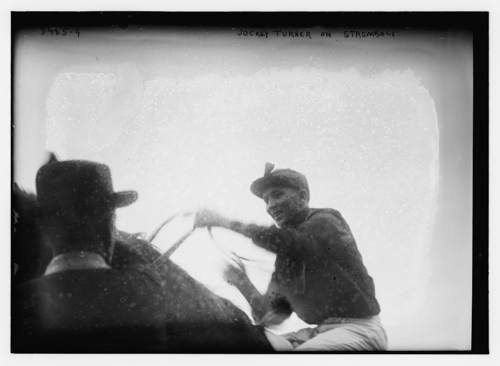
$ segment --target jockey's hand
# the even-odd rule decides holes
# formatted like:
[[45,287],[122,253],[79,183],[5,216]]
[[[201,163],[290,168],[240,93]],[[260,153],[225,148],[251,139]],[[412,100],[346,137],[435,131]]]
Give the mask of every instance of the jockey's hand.
[[209,210],[201,210],[196,213],[193,226],[196,228],[211,227],[225,227],[229,224],[229,220],[228,220],[217,213]]
[[245,272],[240,269],[230,265],[224,270],[223,274],[224,278],[228,283],[237,287],[238,288],[242,285],[246,284],[245,280],[249,280]]

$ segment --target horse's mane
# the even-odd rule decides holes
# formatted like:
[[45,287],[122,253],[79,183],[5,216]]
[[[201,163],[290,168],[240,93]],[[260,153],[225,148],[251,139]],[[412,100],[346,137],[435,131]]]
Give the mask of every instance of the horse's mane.
[[[247,352],[254,351],[271,352],[272,350],[261,328],[254,325],[245,313],[230,301],[215,294],[204,285],[192,277],[182,268],[167,258],[158,266],[153,266],[155,275],[162,286],[163,298],[165,302],[165,310],[168,314],[168,333],[174,336],[169,340],[170,345],[175,351],[198,352]],[[147,266],[155,262],[161,255],[157,248],[137,235],[120,231],[115,234],[116,243],[113,264],[115,268],[123,269],[131,265],[140,265]]]

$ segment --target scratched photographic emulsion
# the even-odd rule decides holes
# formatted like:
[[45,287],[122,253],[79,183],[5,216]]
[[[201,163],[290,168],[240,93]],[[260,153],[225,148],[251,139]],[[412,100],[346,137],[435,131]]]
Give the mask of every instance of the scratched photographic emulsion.
[[[473,33],[462,27],[408,27],[384,25],[317,23],[309,16],[307,25],[232,22],[226,13],[224,25],[183,23],[172,14],[155,13],[151,23],[146,14],[113,15],[105,22],[106,14],[79,14],[74,25],[62,14],[52,14],[52,23],[41,20],[22,26],[28,14],[16,13],[12,38],[13,72],[13,179],[16,191],[40,206],[44,189],[55,195],[68,194],[58,204],[65,207],[76,200],[76,190],[89,188],[82,199],[87,205],[96,194],[83,174],[75,188],[68,187],[72,178],[43,181],[68,160],[95,162],[101,180],[109,173],[113,192],[137,191],[135,201],[113,205],[114,224],[111,242],[119,241],[139,257],[144,244],[147,258],[138,260],[144,267],[159,272],[157,305],[167,313],[166,318],[158,317],[165,344],[158,346],[155,339],[137,352],[220,352],[267,353],[298,350],[316,337],[331,343],[332,319],[353,324],[376,315],[387,342],[379,348],[339,349],[357,351],[467,351],[471,349],[472,285],[472,223]],[[252,287],[253,295],[265,297],[278,266],[277,253],[256,244],[253,235],[243,235],[241,225],[297,233],[276,218],[284,213],[265,212],[271,204],[249,188],[257,180],[280,175],[280,169],[290,169],[307,177],[308,208],[332,209],[344,224],[335,240],[349,236],[345,246],[353,245],[373,288],[370,300],[357,273],[335,276],[314,267],[296,268],[292,259],[291,276],[305,276],[305,287],[321,284],[330,300],[322,318],[309,315],[318,309],[311,298],[279,304],[272,316],[256,317],[256,310],[240,285]],[[44,262],[37,257],[38,272],[29,279],[25,251],[12,251],[13,281],[16,287],[63,273],[131,270],[132,264],[115,269],[110,255],[68,270],[51,256]],[[57,296],[39,299],[39,310],[19,327],[35,332],[29,320],[50,327],[58,322],[71,335],[73,317],[43,319],[63,297],[68,315],[78,307],[90,331],[100,328],[98,310],[74,304],[78,291],[63,284]],[[61,237],[46,225],[37,226],[40,235],[25,232],[27,204],[15,206],[14,245],[22,239],[57,242]],[[143,320],[140,307],[149,301],[145,286],[141,298],[133,301],[123,294],[114,312]],[[99,344],[76,352],[133,352],[100,335]],[[64,346],[52,348],[48,341],[33,350],[20,335],[13,352],[65,352]],[[229,226],[201,223],[201,213],[211,212],[232,220]],[[356,293],[350,301],[339,300],[345,293],[329,291],[344,285]],[[359,301],[377,301],[377,308],[354,313]],[[98,293],[92,305],[97,308],[107,297]],[[319,352],[337,350],[330,345],[308,349]],[[85,163],[74,163],[75,171],[87,169]],[[303,236],[323,235],[322,228]],[[83,215],[83,209],[75,209],[72,215]],[[96,278],[92,294],[101,286]],[[281,348],[281,339],[293,348]],[[83,220],[96,220],[96,213]]]

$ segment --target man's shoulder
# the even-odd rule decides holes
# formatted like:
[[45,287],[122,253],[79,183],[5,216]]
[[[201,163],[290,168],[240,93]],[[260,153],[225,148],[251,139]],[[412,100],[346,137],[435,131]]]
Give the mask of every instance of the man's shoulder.
[[337,230],[346,231],[350,230],[345,220],[342,216],[339,211],[331,208],[310,208],[305,223],[314,226],[330,226]]
[[20,293],[33,291],[36,289],[55,289],[62,285],[66,286],[71,283],[81,283],[82,281],[89,280],[104,279],[113,278],[117,276],[118,271],[111,269],[82,269],[78,270],[69,270],[61,271],[45,275],[22,283],[15,286],[14,291]]
[[112,268],[99,268],[95,269],[89,269],[67,270],[45,275],[18,285],[16,287],[17,292],[33,291],[33,289],[56,289],[62,286],[65,287],[74,285],[79,288],[83,283],[101,284],[109,284],[115,286],[121,286],[125,283],[128,285],[138,282],[142,282],[145,278],[149,280],[152,276],[147,269],[129,269],[119,270]]
[[13,293],[14,302],[24,304],[28,307],[36,307],[40,304],[51,304],[59,306],[69,303],[94,304],[96,300],[106,298],[109,304],[120,305],[119,299],[126,298],[133,302],[137,303],[148,301],[147,298],[160,293],[161,287],[157,279],[142,273],[130,271],[120,271],[113,269],[86,269],[64,271],[44,276],[20,285],[16,289]]
[[326,232],[330,233],[334,233],[339,236],[342,241],[347,244],[355,243],[355,241],[348,224],[342,216],[339,211],[329,208],[323,208],[319,209],[310,209],[307,221],[305,222],[309,222],[311,228],[319,229],[320,228]]
[[316,220],[320,219],[333,220],[337,220],[342,218],[342,217],[339,211],[331,208],[310,208],[306,218],[306,220]]

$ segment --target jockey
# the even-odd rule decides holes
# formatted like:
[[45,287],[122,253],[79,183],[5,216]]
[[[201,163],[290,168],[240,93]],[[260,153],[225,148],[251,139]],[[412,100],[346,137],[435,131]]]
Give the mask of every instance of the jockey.
[[387,336],[379,320],[380,307],[375,295],[374,282],[364,265],[355,240],[347,223],[338,211],[328,208],[317,209],[309,207],[310,192],[306,177],[301,173],[288,169],[273,170],[275,166],[267,163],[264,176],[253,182],[250,191],[265,202],[267,211],[278,226],[264,227],[230,220],[213,211],[205,210],[196,213],[195,227],[221,227],[234,231],[251,239],[255,244],[276,254],[275,272],[265,299],[271,298],[271,303],[288,302],[299,317],[307,323],[318,325],[313,328],[307,328],[280,337],[275,335],[273,344],[279,343],[279,350],[312,351],[381,351],[387,349]]

